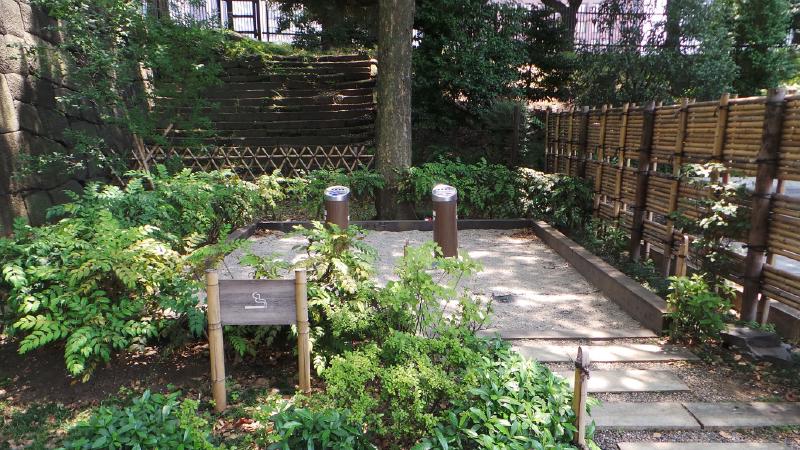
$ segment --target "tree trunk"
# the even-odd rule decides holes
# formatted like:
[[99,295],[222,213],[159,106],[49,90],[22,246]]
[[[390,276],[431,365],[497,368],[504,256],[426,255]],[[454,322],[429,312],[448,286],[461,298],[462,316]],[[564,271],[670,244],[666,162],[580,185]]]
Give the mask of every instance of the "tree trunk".
[[376,165],[377,170],[386,180],[385,188],[379,193],[378,204],[378,214],[380,219],[394,219],[409,218],[412,210],[406,205],[400,205],[398,198],[399,172],[411,166],[411,91],[412,33],[414,10],[414,0],[379,0],[379,44],[378,53],[379,67],[377,83],[378,109],[376,131],[377,136]]

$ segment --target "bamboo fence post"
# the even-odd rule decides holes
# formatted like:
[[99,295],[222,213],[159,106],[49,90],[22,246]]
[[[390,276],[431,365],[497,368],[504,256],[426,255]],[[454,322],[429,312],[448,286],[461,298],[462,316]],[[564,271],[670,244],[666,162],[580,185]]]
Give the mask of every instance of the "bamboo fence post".
[[718,113],[714,139],[714,144],[712,154],[712,160],[718,163],[722,162],[724,148],[726,136],[728,118],[729,108],[729,102],[730,94],[724,92],[719,101]]
[[643,109],[643,119],[642,132],[639,150],[637,170],[637,180],[633,210],[633,216],[630,243],[629,244],[629,256],[632,261],[639,261],[641,253],[641,243],[643,235],[649,175],[652,166],[651,159],[651,152],[654,133],[655,115],[655,102],[650,102]]
[[299,384],[301,391],[307,393],[311,391],[310,364],[309,327],[307,292],[307,274],[305,269],[295,269],[295,298],[298,344],[298,360]]
[[689,253],[690,238],[688,234],[683,234],[681,244],[679,248],[678,253],[676,258],[675,275],[681,277],[686,276],[687,272],[687,260]]
[[545,155],[544,168],[546,173],[550,173],[550,163],[549,163],[551,151],[551,147],[550,138],[551,140],[550,131],[551,109],[549,106],[546,110],[545,131]]
[[573,154],[573,137],[574,115],[575,108],[574,106],[570,108],[567,127],[567,140],[566,151],[567,155],[566,162],[565,175],[571,175],[572,162]]
[[579,346],[577,356],[575,363],[574,387],[572,407],[575,414],[575,421],[576,433],[573,439],[573,444],[582,449],[587,448],[585,434],[588,415],[586,409],[588,380],[590,376],[589,368],[591,363],[590,356],[588,351]]
[[587,148],[588,144],[589,110],[589,106],[583,106],[581,113],[582,123],[579,132],[579,150],[580,154],[577,175],[580,179],[585,179],[586,175]]
[[219,413],[225,410],[226,406],[226,398],[223,335],[220,314],[220,308],[218,274],[215,269],[206,270],[207,310],[208,333],[211,370],[212,394],[215,405],[215,411]]
[[[777,183],[776,190],[776,194],[781,195],[785,193],[785,183],[783,179],[779,179]],[[767,265],[774,265],[774,260],[775,254],[767,249],[766,260]]]
[[623,175],[626,163],[625,149],[626,143],[629,112],[630,107],[629,103],[624,103],[622,111],[621,124],[619,134],[618,150],[617,155],[618,156],[616,177],[615,182],[613,216],[615,221],[619,219],[622,205],[622,187]]
[[594,189],[593,216],[597,217],[599,214],[602,189],[602,185],[603,167],[605,163],[605,143],[606,129],[608,110],[608,105],[603,105],[601,111],[599,138],[598,161],[594,182]]
[[521,114],[521,108],[519,104],[515,104],[513,110],[513,117],[512,119],[513,125],[511,149],[510,162],[509,160],[511,166],[515,166],[517,164],[519,153],[520,136]]
[[758,301],[761,285],[761,280],[769,234],[769,218],[771,206],[773,184],[777,174],[783,119],[783,114],[785,107],[784,99],[786,94],[785,88],[769,89],[766,101],[763,126],[762,140],[759,152],[756,157],[757,171],[752,201],[751,226],[749,230],[747,252],[744,265],[743,288],[741,319],[745,321],[755,321],[757,317]]
[[[683,152],[688,113],[689,101],[686,97],[681,100],[681,106],[679,110],[679,117],[672,162],[672,182],[670,190],[669,207],[669,213],[676,212],[678,205],[678,197],[680,185],[680,176],[683,156]],[[666,228],[663,243],[663,258],[662,273],[665,277],[669,276],[671,268],[672,250],[674,242],[674,220],[667,218]]]
[[559,173],[559,165],[560,151],[560,140],[561,112],[556,114],[555,123],[555,127],[554,129],[555,133],[555,137],[554,141],[555,145],[553,162],[554,166],[553,169],[553,173]]

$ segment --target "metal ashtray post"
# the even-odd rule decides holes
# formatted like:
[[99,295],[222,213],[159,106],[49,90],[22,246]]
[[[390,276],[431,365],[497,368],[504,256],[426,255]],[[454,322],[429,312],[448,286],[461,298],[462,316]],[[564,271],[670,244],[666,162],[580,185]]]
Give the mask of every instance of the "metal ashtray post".
[[433,234],[434,240],[442,250],[443,256],[448,257],[458,257],[457,204],[457,191],[454,187],[443,184],[436,184],[432,190],[433,218]]
[[324,192],[325,223],[335,224],[341,229],[346,229],[349,225],[349,203],[350,189],[345,186],[337,186],[327,187]]

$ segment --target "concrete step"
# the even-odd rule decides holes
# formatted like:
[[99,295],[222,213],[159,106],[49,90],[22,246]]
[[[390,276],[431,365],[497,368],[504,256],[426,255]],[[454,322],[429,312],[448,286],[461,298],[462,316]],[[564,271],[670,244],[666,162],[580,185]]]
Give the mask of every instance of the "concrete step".
[[[680,346],[648,344],[623,344],[619,345],[595,345],[581,346],[587,351],[592,362],[657,362],[680,361],[690,361],[699,360],[697,356]],[[577,354],[577,345],[567,346],[560,346],[524,343],[513,346],[522,356],[544,362],[568,362],[573,361]]]
[[685,407],[695,416],[705,429],[726,429],[779,426],[800,426],[800,402],[736,402],[702,403],[685,403]]
[[261,92],[264,97],[312,97],[321,95],[334,96],[332,95],[353,96],[372,96],[374,90],[370,87],[350,88],[335,89],[337,88],[315,89],[308,88],[298,89],[275,88],[273,83],[251,82],[253,83],[226,83],[220,86],[216,86],[208,90],[207,93],[222,92],[226,92],[232,95],[242,92]]
[[[341,128],[327,128],[285,129],[276,129],[270,126],[266,126],[259,129],[233,130],[214,130],[214,136],[220,138],[260,138],[283,137],[322,136],[335,136],[358,135],[374,132],[374,125],[369,124],[361,126]],[[170,136],[174,137],[193,136],[197,134],[197,131],[187,130],[178,130],[172,129]]]
[[800,403],[782,402],[724,402],[716,403],[694,402],[658,402],[648,403],[610,402],[592,408],[591,415],[598,429],[643,430],[698,430],[743,429],[796,426],[800,425]]
[[323,75],[346,74],[371,74],[371,67],[368,65],[334,65],[300,64],[293,65],[281,64],[271,64],[260,67],[256,66],[248,67],[228,67],[223,69],[223,76],[265,74],[263,73],[286,75]]
[[[289,120],[278,120],[270,121],[268,126],[278,129],[297,129],[320,128],[338,128],[365,125],[373,123],[374,114],[365,114],[361,113],[358,117],[346,119],[337,119],[335,116],[329,119]],[[263,123],[248,121],[241,121],[239,122],[215,122],[214,126],[216,130],[238,130],[261,129],[266,125]]]
[[[200,114],[210,115],[218,113],[247,113],[270,112],[298,112],[307,111],[312,112],[366,110],[373,110],[377,107],[375,103],[370,102],[368,103],[344,104],[325,104],[303,105],[267,105],[263,106],[256,104],[228,104],[228,106],[222,106],[199,108]],[[176,113],[192,113],[192,109],[176,109]]]
[[[318,145],[322,146],[335,145],[365,145],[370,143],[375,136],[371,133],[367,134],[340,136],[313,136],[291,137],[257,138],[244,138],[240,139],[228,138],[206,139],[202,141],[202,145],[221,146],[236,146],[259,147],[282,146],[314,146]],[[182,138],[174,138],[170,140],[170,144],[174,146],[187,146],[195,143],[191,140],[187,140]]]
[[335,111],[299,112],[293,112],[289,111],[285,112],[278,111],[255,113],[224,113],[215,115],[213,122],[233,122],[257,124],[262,124],[268,122],[288,121],[333,120],[354,119],[367,117],[371,117],[375,114],[372,109],[359,109],[355,110]]
[[619,450],[787,450],[791,448],[782,444],[772,443],[711,443],[689,442],[620,442],[618,445]]
[[630,329],[559,329],[537,330],[506,330],[490,329],[479,331],[479,335],[490,337],[496,336],[500,338],[509,340],[532,339],[559,339],[609,340],[616,339],[643,338],[654,338],[659,337],[652,331],[644,328]]
[[701,425],[680,403],[672,402],[637,403],[615,402],[613,403],[604,403],[591,409],[591,417],[595,422],[597,429],[644,430],[656,429],[661,430],[701,430]]
[[[370,60],[369,56],[362,54],[350,54],[348,55],[321,55],[317,56],[305,55],[289,55],[285,56],[279,55],[273,55],[266,59],[269,63],[283,63],[287,64],[300,63],[304,64],[311,63],[348,63],[361,61],[366,62]],[[243,63],[264,63],[265,59],[259,55],[253,55],[251,56],[243,56],[231,61],[227,61],[226,64],[231,64],[232,62]]]
[[[667,370],[616,369],[615,369],[613,370],[592,370],[588,382],[588,392],[594,393],[603,392],[663,392],[690,391],[689,387],[672,372]],[[570,371],[559,371],[555,374],[565,377],[571,386],[574,382],[574,373]]]
[[277,83],[286,82],[305,82],[321,84],[326,83],[330,84],[335,83],[367,80],[373,79],[369,73],[346,73],[324,74],[271,74],[267,73],[263,74],[251,74],[242,75],[221,75],[220,78],[223,82],[273,82]]

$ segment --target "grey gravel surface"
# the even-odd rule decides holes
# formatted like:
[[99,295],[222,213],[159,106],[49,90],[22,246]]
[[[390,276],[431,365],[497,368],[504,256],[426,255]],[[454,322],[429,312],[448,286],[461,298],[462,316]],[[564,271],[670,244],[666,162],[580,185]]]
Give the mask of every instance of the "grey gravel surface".
[[[483,271],[464,283],[471,291],[486,298],[499,297],[510,301],[495,301],[493,318],[490,327],[507,330],[598,329],[637,329],[642,327],[614,303],[603,295],[553,250],[528,233],[522,233],[518,230],[462,230],[459,234],[459,248],[483,265]],[[432,233],[419,231],[401,232],[371,231],[364,240],[378,251],[376,280],[380,285],[393,278],[394,261],[402,256],[404,244],[418,245],[432,239]],[[305,256],[292,248],[304,244],[304,238],[289,234],[273,233],[268,235],[253,237],[250,241],[252,251],[258,255],[276,254],[293,263]],[[221,278],[250,278],[252,272],[237,262],[243,253],[240,249],[226,257],[220,274]]]

